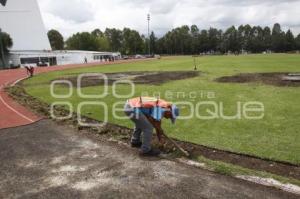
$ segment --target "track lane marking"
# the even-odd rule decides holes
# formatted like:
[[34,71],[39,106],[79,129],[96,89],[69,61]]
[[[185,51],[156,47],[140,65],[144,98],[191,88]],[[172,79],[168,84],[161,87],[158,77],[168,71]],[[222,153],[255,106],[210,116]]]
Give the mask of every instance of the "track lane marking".
[[[32,123],[35,121],[31,119],[19,112],[6,103],[4,99],[2,97],[0,92],[0,101],[8,108],[12,111],[16,113],[18,115],[26,120],[27,120]],[[17,80],[11,85],[13,86],[20,81],[24,80],[26,78],[21,78]],[[6,85],[8,85],[9,84],[6,81],[5,86],[2,85],[0,85],[0,90],[1,92]]]
[[16,114],[29,121],[29,122],[33,122],[35,121],[27,117],[13,108],[5,102],[0,93],[0,101],[8,108],[12,111],[16,113]]

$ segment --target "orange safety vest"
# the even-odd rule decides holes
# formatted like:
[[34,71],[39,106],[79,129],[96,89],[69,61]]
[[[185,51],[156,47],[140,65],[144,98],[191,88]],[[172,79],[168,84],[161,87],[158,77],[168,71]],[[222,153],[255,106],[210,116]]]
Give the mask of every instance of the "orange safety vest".
[[136,97],[138,98],[129,99],[128,102],[131,107],[136,108],[149,108],[158,107],[156,106],[163,108],[169,108],[173,105],[171,103],[161,99],[159,99],[152,97]]

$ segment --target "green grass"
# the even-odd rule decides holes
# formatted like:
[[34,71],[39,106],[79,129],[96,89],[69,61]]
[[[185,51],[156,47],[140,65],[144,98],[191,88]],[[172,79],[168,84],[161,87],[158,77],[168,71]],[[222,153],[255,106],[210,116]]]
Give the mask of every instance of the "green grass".
[[[300,55],[277,54],[273,55],[224,56],[210,56],[198,58],[199,70],[204,73],[198,77],[192,79],[168,82],[160,86],[142,85],[136,85],[135,96],[139,96],[145,92],[152,94],[158,91],[162,93],[162,98],[169,97],[164,95],[165,91],[190,93],[197,91],[197,98],[192,99],[187,96],[173,96],[167,100],[175,102],[182,101],[188,101],[195,105],[197,102],[211,100],[218,103],[223,102],[225,115],[234,115],[237,102],[260,101],[265,105],[265,117],[261,120],[226,120],[222,119],[206,120],[200,120],[195,117],[189,120],[179,120],[174,127],[169,121],[164,121],[164,127],[170,136],[186,141],[236,152],[258,156],[266,158],[300,164],[300,88],[294,87],[278,87],[256,83],[236,84],[215,82],[214,78],[242,73],[267,72],[300,72]],[[60,99],[55,99],[50,96],[50,89],[49,82],[54,79],[65,76],[72,76],[83,73],[98,72],[141,71],[164,71],[193,70],[193,57],[172,57],[153,61],[147,61],[128,64],[121,64],[68,70],[39,75],[24,82],[25,88],[28,93],[48,103],[66,100]],[[92,106],[87,106],[83,109],[82,114],[99,120],[103,119],[102,109]],[[112,96],[112,90],[110,85],[109,95],[103,99],[91,99],[91,101],[101,101],[107,103],[110,109],[116,101],[126,101],[126,99],[117,99]],[[132,127],[132,123],[127,120],[118,120],[113,117],[110,111],[109,122]],[[81,99],[75,92],[69,100],[76,108],[80,102],[87,101],[87,99]],[[99,93],[103,90],[102,86],[82,88],[84,93]],[[119,94],[130,93],[130,87],[126,85],[121,85],[116,88]],[[56,89],[56,93],[67,93],[67,89],[61,86]],[[188,108],[182,105],[181,110],[183,115],[189,114]],[[215,93],[215,99],[207,99],[207,92]]]

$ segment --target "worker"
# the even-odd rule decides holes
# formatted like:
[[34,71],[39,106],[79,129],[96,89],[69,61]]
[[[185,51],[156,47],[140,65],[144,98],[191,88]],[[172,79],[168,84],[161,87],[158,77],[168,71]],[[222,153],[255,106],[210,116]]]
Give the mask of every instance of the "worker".
[[29,77],[33,77],[34,73],[34,67],[32,66],[25,66],[27,73],[28,76],[29,74]]
[[161,153],[159,150],[151,147],[153,129],[155,129],[159,140],[162,144],[163,140],[162,139],[163,130],[161,126],[161,120],[164,118],[171,119],[172,123],[175,123],[176,119],[179,115],[179,109],[174,105],[164,100],[151,97],[139,97],[127,100],[124,109],[125,114],[132,120],[135,125],[134,131],[131,140],[131,146],[136,148],[140,148],[140,155],[147,156],[157,156]]

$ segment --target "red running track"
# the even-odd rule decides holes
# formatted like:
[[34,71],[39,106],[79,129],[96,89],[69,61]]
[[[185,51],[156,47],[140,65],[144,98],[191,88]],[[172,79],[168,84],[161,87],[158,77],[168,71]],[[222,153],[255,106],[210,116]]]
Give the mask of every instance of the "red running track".
[[[0,73],[0,129],[21,126],[31,124],[43,118],[34,114],[29,110],[16,102],[11,98],[8,95],[4,90],[5,87],[13,85],[17,80],[23,79],[27,77],[26,69],[16,69],[12,70],[1,70]],[[137,60],[129,60],[127,61],[106,62],[104,63],[82,64],[76,65],[54,66],[48,67],[41,67],[35,68],[35,74],[44,73],[53,71],[57,71],[69,69],[76,68],[91,66],[107,65],[112,64],[125,63],[139,61]]]

